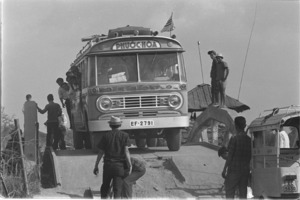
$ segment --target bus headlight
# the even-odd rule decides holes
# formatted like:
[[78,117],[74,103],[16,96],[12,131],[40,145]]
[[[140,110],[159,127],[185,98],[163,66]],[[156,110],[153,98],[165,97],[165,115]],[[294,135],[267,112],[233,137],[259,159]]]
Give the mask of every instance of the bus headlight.
[[106,96],[102,97],[100,97],[97,101],[97,108],[102,111],[106,111],[111,109],[112,105],[112,102],[110,98]]
[[168,100],[168,103],[170,107],[175,108],[179,108],[177,107],[181,106],[182,102],[182,100],[180,96],[175,94],[174,94],[170,96]]

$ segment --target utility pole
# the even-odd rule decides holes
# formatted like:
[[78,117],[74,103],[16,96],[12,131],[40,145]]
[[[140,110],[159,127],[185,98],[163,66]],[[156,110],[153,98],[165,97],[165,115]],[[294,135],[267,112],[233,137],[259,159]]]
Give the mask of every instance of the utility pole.
[[200,41],[197,42],[198,46],[198,48],[200,63],[201,71],[203,84],[204,84],[204,80],[203,71],[202,62],[200,50]]
[[[2,54],[0,53],[0,108],[1,110],[2,111]],[[0,115],[1,122],[0,133],[0,157],[2,157],[2,112],[1,112]],[[2,45],[2,22],[0,25],[0,51],[1,53],[2,51],[2,47],[1,49]]]

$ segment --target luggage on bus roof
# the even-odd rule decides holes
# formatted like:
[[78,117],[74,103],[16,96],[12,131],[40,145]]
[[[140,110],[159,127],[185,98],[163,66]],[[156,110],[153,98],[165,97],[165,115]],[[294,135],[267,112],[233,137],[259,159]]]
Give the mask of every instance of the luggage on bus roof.
[[129,26],[129,25],[125,27],[122,27],[114,29],[110,29],[108,33],[108,38],[112,38],[117,36],[128,35],[134,35],[136,30],[137,32],[138,30],[138,35],[151,35],[152,30],[151,32],[150,28],[139,27],[135,26]]

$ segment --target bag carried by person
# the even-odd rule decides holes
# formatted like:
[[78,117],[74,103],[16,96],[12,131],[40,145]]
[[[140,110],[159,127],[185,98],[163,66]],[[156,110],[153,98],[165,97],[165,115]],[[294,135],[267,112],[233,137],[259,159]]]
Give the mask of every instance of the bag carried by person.
[[63,132],[64,135],[67,129],[67,118],[63,112],[61,115],[61,116],[58,117],[59,127],[62,132]]

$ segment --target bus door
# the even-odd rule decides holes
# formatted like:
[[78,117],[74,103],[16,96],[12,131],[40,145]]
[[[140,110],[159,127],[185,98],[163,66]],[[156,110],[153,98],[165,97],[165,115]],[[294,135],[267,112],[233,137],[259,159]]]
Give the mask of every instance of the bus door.
[[87,88],[86,90],[87,84],[87,66],[85,61],[79,64],[78,69],[80,73],[80,85],[75,95],[74,96],[72,107],[72,112],[73,120],[75,127],[76,131],[85,130],[85,126],[84,121],[85,123],[84,114],[84,107],[86,99],[87,93]]
[[256,196],[266,195],[267,196],[280,196],[281,186],[280,181],[281,183],[281,177],[279,167],[279,149],[277,146],[279,136],[277,131],[275,127],[271,128],[266,128],[264,129],[251,131],[252,141],[252,169],[251,173],[253,178],[251,179],[253,195]]
[[[297,127],[288,126],[284,126],[280,129],[273,126],[265,129],[264,130],[252,131],[252,184],[253,196],[260,196],[283,197],[299,193],[300,180],[299,133]],[[285,140],[281,132],[281,130],[285,132],[287,138]]]

